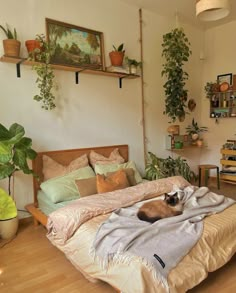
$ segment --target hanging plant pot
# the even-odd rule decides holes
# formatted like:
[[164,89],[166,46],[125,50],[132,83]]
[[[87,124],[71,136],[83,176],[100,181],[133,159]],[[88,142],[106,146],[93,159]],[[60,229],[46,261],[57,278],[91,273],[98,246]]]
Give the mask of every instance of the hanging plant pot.
[[124,52],[117,51],[113,51],[109,53],[109,55],[112,66],[122,66],[124,57]]
[[4,40],[3,41],[4,55],[8,57],[14,57],[18,58],[20,55],[20,50],[21,42],[17,40],[13,39],[6,39]]

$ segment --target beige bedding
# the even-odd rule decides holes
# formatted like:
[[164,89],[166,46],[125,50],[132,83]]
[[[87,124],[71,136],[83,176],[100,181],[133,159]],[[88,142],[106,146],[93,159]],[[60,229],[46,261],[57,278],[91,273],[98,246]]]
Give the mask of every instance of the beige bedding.
[[[90,254],[90,249],[97,230],[101,223],[108,218],[110,213],[99,215],[95,217],[91,217],[86,214],[86,221],[79,225],[74,234],[71,231],[68,225],[71,235],[68,237],[60,238],[63,234],[56,230],[61,228],[53,226],[53,216],[49,222],[49,238],[51,242],[64,252],[69,260],[88,278],[92,281],[98,279],[104,280],[125,293],[133,293],[137,292],[148,293],[152,293],[156,292],[161,293],[165,291],[160,282],[153,279],[152,275],[142,263],[133,261],[129,266],[122,264],[110,265],[107,270],[103,270]],[[215,270],[225,264],[232,256],[236,250],[236,206],[235,204],[221,213],[204,218],[204,230],[200,240],[190,252],[170,273],[168,277],[170,292],[185,292],[199,283],[207,277],[207,273]],[[148,196],[152,189],[144,188],[138,196],[139,200],[143,197]],[[168,190],[170,181],[161,181],[160,188],[161,193],[170,191],[165,191],[165,185]],[[179,183],[179,187],[183,187],[187,183],[178,177],[175,183]],[[149,184],[148,186],[155,186],[154,190],[157,191],[155,183]],[[122,202],[122,194],[125,192],[121,190],[119,194]],[[175,184],[172,178],[171,184]],[[132,191],[137,190],[133,186]]]

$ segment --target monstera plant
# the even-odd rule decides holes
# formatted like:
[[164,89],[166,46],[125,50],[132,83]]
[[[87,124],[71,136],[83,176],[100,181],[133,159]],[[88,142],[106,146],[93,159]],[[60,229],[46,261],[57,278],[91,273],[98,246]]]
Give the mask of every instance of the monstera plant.
[[165,110],[163,113],[170,117],[173,123],[178,117],[179,121],[184,121],[186,110],[185,112],[188,91],[185,88],[185,82],[188,78],[188,74],[183,68],[184,63],[188,61],[189,56],[191,55],[190,44],[182,28],[176,28],[171,31],[163,36],[163,40],[162,47],[163,48],[162,55],[165,59],[163,66],[162,76],[166,76],[167,80],[164,85],[165,93]]

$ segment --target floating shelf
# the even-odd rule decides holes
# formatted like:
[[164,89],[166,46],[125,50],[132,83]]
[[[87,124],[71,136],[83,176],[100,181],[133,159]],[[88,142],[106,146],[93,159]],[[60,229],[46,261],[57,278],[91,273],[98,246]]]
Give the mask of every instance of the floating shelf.
[[[84,73],[88,74],[101,75],[110,77],[114,77],[119,79],[119,87],[122,88],[122,81],[124,78],[127,79],[135,79],[140,77],[139,75],[122,73],[118,72],[111,72],[103,70],[96,70],[79,67],[66,66],[62,65],[51,64],[52,68],[56,70],[60,70],[67,71],[75,72],[75,76],[76,84],[80,83],[79,82],[79,73]],[[17,76],[17,77],[21,77],[20,67],[22,64],[32,66],[41,63],[37,62],[30,61],[24,58],[18,58],[2,56],[0,59],[1,62],[11,63],[16,64]]]

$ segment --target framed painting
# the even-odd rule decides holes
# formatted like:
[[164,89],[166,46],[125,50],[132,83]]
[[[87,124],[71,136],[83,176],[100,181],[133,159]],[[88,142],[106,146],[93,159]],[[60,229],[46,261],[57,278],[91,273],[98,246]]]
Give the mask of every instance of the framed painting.
[[104,33],[89,29],[46,18],[46,29],[47,39],[53,49],[53,52],[51,58],[51,63],[60,65],[78,67],[88,69],[101,70],[105,70],[104,53],[104,45],[103,34]]
[[219,75],[217,77],[217,82],[219,85],[225,82],[226,82],[230,85],[232,85],[232,73],[227,73],[229,74],[225,74]]

